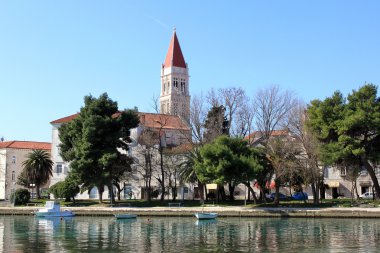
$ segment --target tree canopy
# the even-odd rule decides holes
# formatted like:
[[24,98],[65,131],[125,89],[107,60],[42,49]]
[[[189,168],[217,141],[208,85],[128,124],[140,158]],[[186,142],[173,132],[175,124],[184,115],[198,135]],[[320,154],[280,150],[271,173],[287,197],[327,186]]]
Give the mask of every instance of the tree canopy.
[[195,160],[195,167],[196,173],[200,181],[204,183],[212,183],[223,184],[228,182],[232,182],[235,184],[254,179],[257,174],[263,169],[263,167],[255,154],[254,150],[248,147],[246,141],[239,138],[233,138],[223,135],[214,140],[212,143],[207,144],[200,148],[200,158]]
[[348,169],[357,166],[365,168],[371,177],[378,197],[380,196],[380,187],[374,169],[375,164],[379,161],[380,155],[380,100],[377,94],[377,86],[371,84],[367,84],[355,91],[355,90],[345,98],[340,92],[336,92],[330,97],[322,101],[318,100],[312,101],[307,111],[309,118],[308,125],[323,144],[321,150],[322,158],[325,163],[330,165],[337,164],[345,167]]
[[22,175],[19,179],[20,184],[25,184],[26,181],[30,184],[35,184],[37,197],[38,199],[41,198],[40,193],[40,186],[48,182],[49,179],[52,175],[52,169],[53,163],[48,152],[44,150],[34,150],[27,155],[27,159],[23,163],[23,170],[21,174]]
[[59,130],[59,137],[61,141],[60,148],[60,154],[65,161],[70,162],[71,169],[70,173],[76,173],[83,186],[89,188],[93,186],[97,186],[99,191],[99,197],[101,202],[102,190],[105,185],[112,188],[112,182],[118,181],[117,176],[121,176],[120,165],[127,170],[129,169],[127,155],[118,150],[127,151],[130,141],[130,129],[138,126],[139,120],[136,109],[130,110],[118,111],[118,103],[110,99],[106,92],[97,98],[90,95],[84,97],[84,105],[80,110],[79,116],[68,123],[61,126]]

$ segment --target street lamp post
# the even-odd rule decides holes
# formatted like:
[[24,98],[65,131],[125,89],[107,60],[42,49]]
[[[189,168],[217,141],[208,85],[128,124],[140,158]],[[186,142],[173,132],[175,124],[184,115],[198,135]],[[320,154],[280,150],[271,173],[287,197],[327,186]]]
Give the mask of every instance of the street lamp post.
[[31,198],[35,197],[34,196],[34,190],[35,184],[34,183],[30,183],[30,187],[32,188],[32,195],[31,193],[32,197]]

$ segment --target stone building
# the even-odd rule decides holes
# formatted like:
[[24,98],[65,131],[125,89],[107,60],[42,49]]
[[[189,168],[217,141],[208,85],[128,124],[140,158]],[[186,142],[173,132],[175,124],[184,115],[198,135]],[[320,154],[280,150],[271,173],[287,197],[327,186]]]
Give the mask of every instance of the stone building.
[[[22,141],[7,141],[5,142],[0,142],[0,199],[10,199],[11,194],[16,190],[23,187],[17,184],[17,179],[23,169],[22,163],[27,159],[27,155],[33,150],[45,150],[50,153],[51,149],[51,143],[44,142]],[[32,184],[30,190],[33,194],[34,187]],[[42,186],[42,189],[47,187],[49,185],[49,181],[45,186]]]
[[[145,166],[146,152],[148,144],[142,142],[142,135],[149,132],[154,134],[150,155],[157,165],[159,157],[159,146],[166,149],[170,149],[187,146],[191,141],[191,132],[189,124],[190,114],[190,107],[189,84],[188,66],[185,62],[176,33],[174,30],[166,57],[161,70],[161,86],[160,105],[161,113],[149,113],[139,112],[140,123],[138,127],[131,130],[131,136],[132,142],[129,148],[129,155],[133,157],[134,161],[133,169],[125,179],[120,186],[123,190],[120,195],[121,198],[143,198],[145,186],[143,178],[147,176],[140,170]],[[51,152],[54,165],[54,170],[51,185],[64,180],[70,170],[69,164],[63,161],[59,153],[59,129],[62,124],[69,122],[79,115],[77,113],[69,116],[58,119],[51,122],[52,128],[52,148]],[[95,199],[99,198],[96,186],[90,190],[82,193],[76,197],[80,199]],[[188,198],[192,198],[193,194],[193,188],[182,185],[177,192],[179,197]],[[152,186],[159,188],[155,173],[152,180]],[[107,187],[102,197],[106,200],[109,196],[109,192]],[[164,166],[169,167],[166,160]]]

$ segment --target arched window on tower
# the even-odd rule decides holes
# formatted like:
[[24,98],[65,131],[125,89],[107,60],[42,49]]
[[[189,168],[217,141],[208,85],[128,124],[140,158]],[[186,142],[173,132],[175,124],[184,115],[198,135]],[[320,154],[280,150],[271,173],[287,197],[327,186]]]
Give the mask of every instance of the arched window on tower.
[[181,92],[184,93],[185,93],[185,80],[183,79],[181,79]]
[[173,81],[174,88],[178,90],[178,78],[174,78]]

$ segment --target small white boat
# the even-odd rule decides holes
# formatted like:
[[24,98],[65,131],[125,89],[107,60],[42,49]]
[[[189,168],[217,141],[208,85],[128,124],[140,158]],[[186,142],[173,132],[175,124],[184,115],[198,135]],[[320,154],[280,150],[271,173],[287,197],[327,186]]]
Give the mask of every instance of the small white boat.
[[116,219],[133,219],[137,217],[137,215],[135,214],[115,214],[114,217],[115,215]]
[[66,210],[62,211],[59,202],[51,201],[47,201],[44,208],[38,210],[35,214],[38,217],[72,217],[75,215],[72,211]]
[[202,220],[210,219],[214,219],[218,217],[218,213],[196,213],[194,214],[197,219]]

